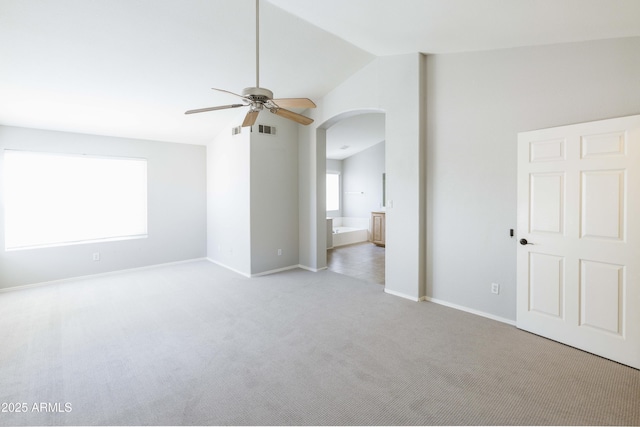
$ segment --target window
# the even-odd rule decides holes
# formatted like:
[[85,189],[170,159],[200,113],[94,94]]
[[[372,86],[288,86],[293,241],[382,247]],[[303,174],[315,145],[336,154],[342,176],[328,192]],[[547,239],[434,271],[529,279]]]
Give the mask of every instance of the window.
[[92,241],[147,237],[147,160],[141,159],[56,154],[22,151],[4,150],[5,236],[5,250],[82,243]]
[[326,173],[326,211],[335,211],[340,209],[340,175],[334,172]]

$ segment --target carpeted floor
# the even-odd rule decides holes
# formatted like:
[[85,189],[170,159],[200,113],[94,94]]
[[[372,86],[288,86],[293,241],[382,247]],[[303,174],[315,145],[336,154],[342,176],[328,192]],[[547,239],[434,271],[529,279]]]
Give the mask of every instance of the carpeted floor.
[[[381,286],[327,271],[316,273],[296,270],[250,280],[205,261],[196,262],[93,278],[0,294],[0,403],[27,403],[27,412],[0,412],[1,425],[308,425],[489,424],[512,425],[640,425],[640,371],[568,347],[491,320],[430,303],[415,303],[385,294]],[[34,411],[43,402],[45,411]]]

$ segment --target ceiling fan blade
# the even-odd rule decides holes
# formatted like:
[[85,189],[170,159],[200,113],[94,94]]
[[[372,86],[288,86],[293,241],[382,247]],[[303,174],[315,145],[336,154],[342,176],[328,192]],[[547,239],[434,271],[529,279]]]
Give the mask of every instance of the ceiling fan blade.
[[204,112],[220,110],[234,108],[242,107],[246,105],[244,104],[230,104],[232,105],[228,105],[213,107],[204,108],[191,110],[186,111],[185,114],[191,114]]
[[312,124],[314,120],[310,118],[294,112],[281,108],[271,109],[270,111],[275,114],[280,116],[294,121],[301,124],[306,125]]
[[307,98],[281,98],[279,99],[274,99],[271,101],[278,106],[284,108],[316,108],[316,104],[311,100]]
[[242,95],[237,94],[226,90],[216,88],[212,88],[210,89],[215,90],[221,92],[227,93],[243,99],[248,99]]
[[249,127],[253,125],[255,123],[259,113],[259,110],[252,110],[247,113],[241,127]]

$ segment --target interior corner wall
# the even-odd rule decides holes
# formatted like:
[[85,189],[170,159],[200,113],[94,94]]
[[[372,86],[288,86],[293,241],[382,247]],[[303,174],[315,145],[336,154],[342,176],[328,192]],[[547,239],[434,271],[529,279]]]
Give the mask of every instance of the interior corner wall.
[[[0,248],[0,289],[113,271],[205,257],[206,253],[206,147],[202,146],[110,137],[4,126],[0,126],[0,171],[3,170],[4,149],[14,149],[61,153],[143,158],[147,159],[148,183],[148,238],[71,245],[10,251],[4,250],[4,209],[0,209],[0,240],[3,244]],[[0,206],[4,206],[3,185],[0,181]],[[93,252],[100,252],[100,262],[92,261]]]
[[[221,132],[207,145],[207,257],[212,261],[246,276],[251,276],[250,197],[250,133],[247,128],[242,128],[241,134],[233,135],[230,126]],[[245,112],[237,117],[240,123]]]
[[[511,320],[516,318],[516,237],[509,238],[509,228],[516,228],[516,144],[518,132],[636,114],[640,114],[640,37],[456,54],[429,55],[427,61],[427,222],[427,294],[432,298]],[[490,293],[491,282],[501,284],[500,295]]]
[[[326,134],[326,129],[317,127],[317,123],[298,129],[298,165],[299,187],[298,193],[299,227],[299,254],[298,261],[300,266],[311,271],[326,269]],[[306,111],[310,117],[318,117],[318,113],[314,111]],[[321,100],[316,101],[321,104]]]
[[298,265],[298,242],[299,238],[298,205],[298,124],[270,113],[262,113],[256,123],[275,127],[276,131],[275,135],[257,133],[258,126],[254,124],[254,130],[251,134],[250,204],[251,208],[251,274],[254,275]]
[[385,292],[391,293],[415,300],[423,298],[425,290],[424,261],[425,257],[425,197],[423,179],[425,134],[424,130],[425,114],[423,101],[423,83],[425,68],[424,56],[419,54],[397,56],[381,58],[380,78],[379,89],[381,93],[385,114],[386,189],[387,193],[386,226]]

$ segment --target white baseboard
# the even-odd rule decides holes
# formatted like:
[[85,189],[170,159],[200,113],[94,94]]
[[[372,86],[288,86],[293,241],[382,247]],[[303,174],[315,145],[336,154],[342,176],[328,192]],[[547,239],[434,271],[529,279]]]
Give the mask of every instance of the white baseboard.
[[164,263],[132,268],[92,274],[80,276],[76,276],[31,284],[17,286],[0,289],[0,293],[8,292],[27,289],[45,286],[67,282],[103,277],[123,273],[147,270],[159,267],[175,265],[207,260],[206,258],[195,258],[186,260]]
[[210,258],[206,258],[206,260],[217,265],[234,272],[243,276],[249,278],[259,277],[276,273],[290,270],[295,269],[301,267],[298,265],[293,265],[285,267],[267,271],[254,274],[251,274],[243,272],[217,261]]
[[516,322],[512,320],[497,316],[484,312],[466,307],[455,304],[441,300],[429,297],[423,297],[426,301],[445,306],[451,308],[466,312],[483,317],[487,318],[507,324],[512,326],[516,326]]
[[385,286],[384,291],[386,293],[395,296],[410,300],[415,302],[419,302],[424,300],[424,297],[417,298],[413,296],[399,292],[388,289]]
[[285,267],[267,271],[259,273],[253,274],[251,275],[252,279],[254,277],[258,277],[272,274],[276,273],[290,270],[299,268],[299,266],[297,265],[293,265],[291,266]]
[[305,270],[310,271],[315,273],[323,270],[327,270],[327,267],[319,268],[320,269],[313,268],[303,265],[299,264],[297,267]]
[[425,296],[418,298],[396,291],[390,290],[385,287],[384,292],[394,296],[404,298],[416,302],[426,301],[441,305],[490,319],[514,326],[516,326],[516,322],[512,320],[497,316],[484,312],[448,302],[441,300]]
[[214,260],[210,258],[206,258],[206,260],[212,263],[217,265],[234,272],[248,278],[251,278],[251,275],[247,273],[243,272],[231,267],[224,264],[218,261]]

